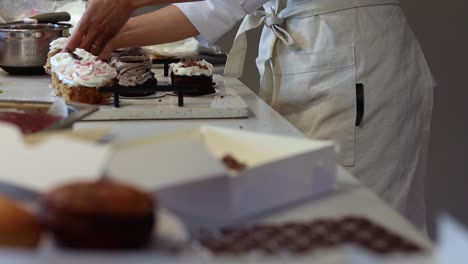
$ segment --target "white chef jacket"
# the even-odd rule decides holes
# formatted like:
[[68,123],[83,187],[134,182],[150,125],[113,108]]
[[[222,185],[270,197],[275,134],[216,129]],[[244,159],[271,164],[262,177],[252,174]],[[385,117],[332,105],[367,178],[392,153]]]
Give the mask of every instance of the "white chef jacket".
[[[261,78],[259,95],[284,117],[310,138],[334,140],[341,147],[340,160],[358,179],[373,190],[421,229],[425,230],[424,178],[426,174],[426,162],[432,107],[432,96],[433,80],[418,42],[408,25],[397,0],[208,0],[200,2],[176,4],[208,42],[214,42],[246,15],[238,33],[226,67],[226,73],[231,76],[240,76],[242,69],[233,65],[242,65],[246,48],[244,31],[264,24],[259,50],[259,55],[256,61]],[[255,12],[263,3],[265,11]]]
[[173,5],[178,7],[198,30],[201,37],[211,43],[215,42],[219,38],[228,31],[239,21],[246,15],[251,13],[258,9],[269,0],[204,0],[206,1],[194,2],[178,3]]

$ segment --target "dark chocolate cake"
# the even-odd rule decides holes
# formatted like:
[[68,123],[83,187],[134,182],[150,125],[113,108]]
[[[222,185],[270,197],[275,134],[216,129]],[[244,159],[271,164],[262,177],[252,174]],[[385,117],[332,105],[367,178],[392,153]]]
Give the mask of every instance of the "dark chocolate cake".
[[178,87],[182,87],[184,95],[195,96],[205,95],[212,94],[216,92],[213,86],[213,75],[212,77],[213,66],[209,63],[204,60],[185,60],[178,63],[171,64],[171,77],[172,85]]

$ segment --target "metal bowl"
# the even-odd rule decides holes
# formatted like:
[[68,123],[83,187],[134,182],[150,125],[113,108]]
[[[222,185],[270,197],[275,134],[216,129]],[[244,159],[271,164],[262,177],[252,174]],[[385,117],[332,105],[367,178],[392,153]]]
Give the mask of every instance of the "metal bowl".
[[44,74],[43,66],[46,64],[49,47],[50,42],[60,37],[64,37],[69,35],[69,30],[72,26],[69,24],[56,23],[58,24],[24,24],[0,25],[0,67],[11,74],[29,75],[36,74]]

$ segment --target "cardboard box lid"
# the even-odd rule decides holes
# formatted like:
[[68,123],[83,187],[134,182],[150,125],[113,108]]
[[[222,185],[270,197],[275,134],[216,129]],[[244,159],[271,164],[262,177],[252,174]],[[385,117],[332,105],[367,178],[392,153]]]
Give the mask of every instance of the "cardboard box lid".
[[[32,138],[33,144],[29,144],[16,127],[6,124],[0,123],[0,144],[1,148],[0,155],[0,181],[19,187],[35,191],[45,191],[60,184],[67,183],[74,180],[93,180],[101,177],[106,167],[108,159],[111,153],[109,146],[99,145],[93,142],[75,139],[71,137],[69,133],[64,136],[57,134],[41,137]],[[102,132],[92,135],[102,135]],[[81,133],[84,138],[86,138],[85,134]]]
[[[335,146],[331,141],[320,141],[287,137],[209,126],[201,126],[200,128],[185,130],[121,144],[115,146],[115,152],[110,163],[109,172],[112,178],[127,182],[149,190],[156,190],[190,182],[221,176],[228,176],[229,172],[220,160],[227,154],[231,154],[252,169],[270,163],[304,153]],[[235,176],[242,177],[242,173]]]

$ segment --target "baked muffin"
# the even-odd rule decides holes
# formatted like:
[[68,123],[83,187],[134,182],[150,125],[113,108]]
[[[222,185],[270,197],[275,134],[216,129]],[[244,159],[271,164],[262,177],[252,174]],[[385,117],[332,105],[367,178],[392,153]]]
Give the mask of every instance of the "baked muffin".
[[114,83],[114,79],[117,75],[116,70],[107,63],[98,59],[98,57],[93,55],[82,49],[76,49],[75,53],[60,52],[51,58],[51,63],[52,81],[51,85],[56,94],[61,95],[66,102],[84,103],[91,104],[104,104],[109,103],[112,94],[105,94],[99,93],[98,88],[105,86],[112,86]]
[[46,73],[51,74],[51,69],[50,58],[54,56],[60,52],[65,48],[68,43],[69,39],[68,37],[64,37],[56,39],[49,44],[49,51],[48,56],[46,64],[44,67]]
[[[157,85],[157,81],[154,77],[154,73],[152,71],[152,61],[146,53],[140,48],[131,48],[127,49],[120,49],[113,52],[113,56],[109,64],[117,70],[117,81],[119,85],[129,87],[142,87],[147,86],[154,87]],[[131,92],[127,93],[121,93],[121,95],[130,97],[141,96],[146,96],[154,94],[156,92]]]
[[178,63],[174,63],[170,65],[170,74],[173,87],[174,86],[179,86],[184,88],[184,95],[195,96],[206,95],[215,93],[215,90],[213,86],[213,79],[212,75],[213,69],[213,65],[204,60],[185,60]]
[[85,182],[66,185],[51,191],[43,197],[41,204],[41,219],[54,236],[59,245],[66,247],[97,249],[113,249],[136,248],[144,246],[151,238],[155,219],[154,215],[155,203],[152,196],[129,186],[109,181],[99,181],[97,182]]
[[11,200],[3,196],[0,196],[0,247],[20,247],[33,248],[39,245],[42,229],[39,221],[34,216]]

